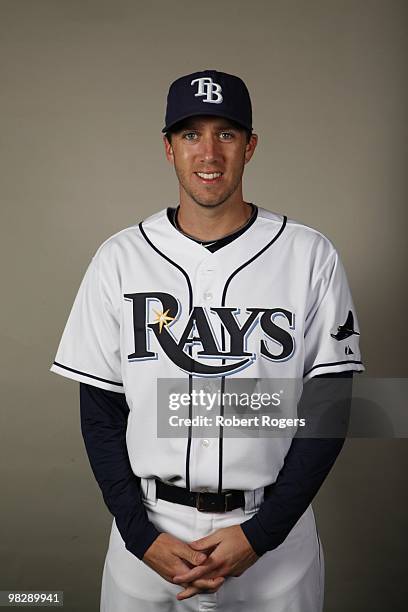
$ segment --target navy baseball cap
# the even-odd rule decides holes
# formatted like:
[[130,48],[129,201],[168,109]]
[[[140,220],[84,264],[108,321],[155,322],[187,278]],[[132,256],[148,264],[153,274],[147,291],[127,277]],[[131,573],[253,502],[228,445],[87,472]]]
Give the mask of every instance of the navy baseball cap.
[[171,84],[168,92],[165,125],[161,132],[167,132],[178,122],[191,116],[206,115],[214,115],[227,118],[236,122],[252,132],[252,108],[249,93],[245,84],[239,77],[214,70],[206,70],[180,77]]

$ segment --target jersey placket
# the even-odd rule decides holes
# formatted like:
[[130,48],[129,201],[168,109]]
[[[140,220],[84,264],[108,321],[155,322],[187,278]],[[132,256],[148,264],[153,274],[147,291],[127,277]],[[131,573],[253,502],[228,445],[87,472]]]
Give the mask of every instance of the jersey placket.
[[[216,491],[218,486],[219,462],[219,442],[217,438],[220,428],[214,426],[216,416],[220,413],[217,400],[211,409],[207,411],[208,402],[204,399],[204,406],[201,400],[198,406],[192,406],[192,416],[201,415],[212,420],[212,427],[192,429],[189,464],[190,489],[194,491]],[[221,325],[215,316],[211,312],[212,307],[220,306],[221,302],[220,279],[217,273],[217,257],[212,254],[208,255],[197,267],[193,284],[193,302],[194,306],[202,307],[205,312],[213,333],[221,350]],[[217,396],[220,389],[220,378],[192,376],[192,388],[196,391],[204,392],[205,398]],[[200,343],[192,345],[192,352],[194,359],[206,361],[197,354],[204,349]],[[210,364],[214,364],[214,360],[206,360]]]

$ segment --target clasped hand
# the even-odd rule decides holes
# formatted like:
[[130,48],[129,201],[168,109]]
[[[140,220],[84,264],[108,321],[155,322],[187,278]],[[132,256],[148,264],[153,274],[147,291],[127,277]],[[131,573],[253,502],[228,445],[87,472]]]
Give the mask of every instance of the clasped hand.
[[228,576],[239,576],[259,559],[239,525],[235,525],[230,527],[218,529],[210,535],[187,544],[168,534],[162,532],[149,548],[143,557],[143,561],[168,581],[181,586],[185,589],[177,594],[177,600],[183,600],[189,598],[201,592],[214,593],[220,588]]

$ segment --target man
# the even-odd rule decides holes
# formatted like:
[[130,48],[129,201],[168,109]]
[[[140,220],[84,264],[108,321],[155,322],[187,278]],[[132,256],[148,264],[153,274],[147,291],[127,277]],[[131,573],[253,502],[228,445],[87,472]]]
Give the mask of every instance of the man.
[[[309,405],[327,405],[310,392],[312,381],[320,381],[324,392],[342,407],[335,418],[344,425],[347,420],[349,393],[337,392],[327,376],[351,384],[352,371],[363,371],[358,345],[359,335],[354,307],[341,261],[331,242],[319,232],[243,200],[242,173],[255,152],[258,136],[252,132],[252,109],[248,90],[240,78],[211,69],[178,78],[169,89],[163,140],[167,159],[174,166],[179,184],[179,206],[170,207],[108,238],[97,250],[82,281],[51,370],[80,382],[82,431],[91,466],[114,519],[103,574],[101,612],[157,612],[161,610],[217,610],[314,612],[322,610],[324,562],[310,503],[326,477],[343,445],[344,435],[310,437],[296,434],[279,437],[229,437],[223,424],[217,428],[216,438],[195,435],[191,423],[198,410],[193,401],[193,391],[203,383],[207,395],[223,392],[239,378],[250,386],[254,381],[299,380],[306,383],[299,409],[309,393]],[[187,386],[189,424],[184,437],[158,435],[163,412],[158,400],[160,379]],[[216,406],[220,417],[227,410],[223,400]]]

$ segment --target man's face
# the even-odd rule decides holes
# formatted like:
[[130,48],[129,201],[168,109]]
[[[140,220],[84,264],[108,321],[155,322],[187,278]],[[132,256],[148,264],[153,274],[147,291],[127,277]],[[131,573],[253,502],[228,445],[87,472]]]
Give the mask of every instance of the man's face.
[[182,129],[172,134],[171,144],[164,138],[167,159],[174,164],[181,190],[198,205],[206,207],[214,207],[220,205],[236,193],[242,198],[242,177],[245,165],[253,155],[257,141],[257,136],[253,134],[248,144],[245,132],[235,127],[227,119],[211,116],[199,116],[190,118],[182,123]]

